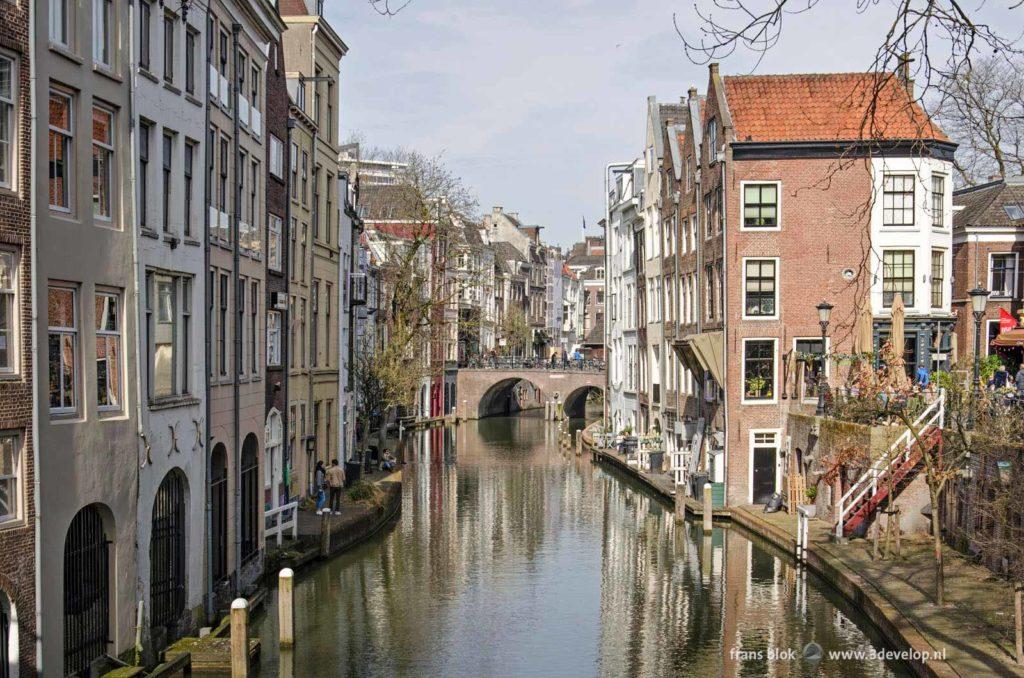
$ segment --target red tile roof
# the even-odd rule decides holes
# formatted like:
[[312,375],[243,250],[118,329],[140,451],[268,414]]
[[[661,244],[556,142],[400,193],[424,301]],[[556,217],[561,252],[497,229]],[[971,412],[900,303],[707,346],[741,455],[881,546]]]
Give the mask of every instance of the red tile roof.
[[724,77],[725,93],[738,141],[828,141],[925,139],[948,141],[948,137],[933,123],[895,75],[887,73],[831,73]]
[[280,16],[303,16],[311,14],[304,0],[280,0],[279,6]]

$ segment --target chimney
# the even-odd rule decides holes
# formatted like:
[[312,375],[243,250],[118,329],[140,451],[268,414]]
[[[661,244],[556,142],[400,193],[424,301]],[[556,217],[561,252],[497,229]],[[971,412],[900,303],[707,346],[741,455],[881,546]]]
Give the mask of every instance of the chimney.
[[698,98],[698,91],[696,87],[691,86],[688,91],[688,99],[687,97],[689,103],[695,102]]
[[709,65],[709,73],[712,78],[718,77],[719,73],[719,66],[718,62],[711,62]]
[[914,61],[911,57],[909,52],[903,52],[898,59],[897,74],[898,78],[910,96],[914,97],[914,82],[911,77],[910,64]]

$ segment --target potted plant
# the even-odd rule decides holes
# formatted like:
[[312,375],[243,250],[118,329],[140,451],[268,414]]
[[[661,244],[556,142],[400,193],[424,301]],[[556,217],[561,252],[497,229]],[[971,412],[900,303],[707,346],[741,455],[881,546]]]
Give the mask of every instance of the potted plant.
[[746,396],[749,398],[771,398],[772,395],[768,387],[768,380],[759,375],[748,377],[746,384]]
[[802,505],[801,507],[808,518],[813,518],[816,516],[817,508],[816,501],[818,493],[818,489],[816,485],[812,485],[805,488],[805,496],[807,500],[807,504]]

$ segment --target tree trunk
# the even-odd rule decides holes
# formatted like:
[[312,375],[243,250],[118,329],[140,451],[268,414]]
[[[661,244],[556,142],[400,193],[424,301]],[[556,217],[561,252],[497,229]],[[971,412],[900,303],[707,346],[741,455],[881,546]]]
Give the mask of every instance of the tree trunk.
[[1017,581],[1015,585],[1015,642],[1016,660],[1018,664],[1024,666],[1024,581]]
[[901,559],[902,555],[901,548],[901,513],[899,505],[894,507],[895,539],[895,559]]
[[937,496],[932,492],[930,493],[931,513],[931,521],[932,527],[935,564],[936,606],[943,607],[945,603],[944,596],[944,567],[940,516]]
[[879,560],[879,543],[880,521],[876,519],[872,527],[872,560]]

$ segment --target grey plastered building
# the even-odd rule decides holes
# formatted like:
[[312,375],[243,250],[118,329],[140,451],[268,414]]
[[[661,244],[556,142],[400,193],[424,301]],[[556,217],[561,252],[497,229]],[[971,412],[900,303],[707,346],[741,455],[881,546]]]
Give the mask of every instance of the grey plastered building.
[[134,10],[127,0],[112,0],[95,8],[66,0],[34,4],[35,145],[34,163],[36,335],[46,347],[35,366],[39,459],[38,529],[39,581],[45,582],[39,602],[42,671],[55,675],[81,672],[103,654],[121,655],[132,647],[136,605],[136,516],[139,461],[134,280],[134,209],[131,190],[129,33]]

